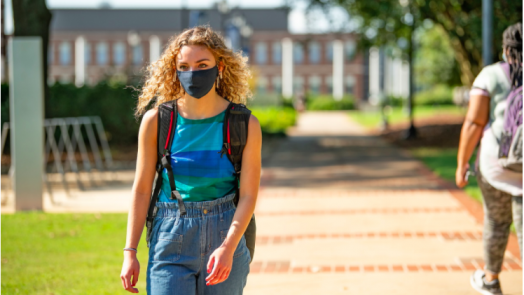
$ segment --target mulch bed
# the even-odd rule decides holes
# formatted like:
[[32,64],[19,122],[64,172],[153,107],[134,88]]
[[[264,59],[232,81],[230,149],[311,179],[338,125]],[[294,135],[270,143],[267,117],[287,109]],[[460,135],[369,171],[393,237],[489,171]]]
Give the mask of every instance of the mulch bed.
[[375,130],[374,133],[379,135],[384,138],[388,142],[400,147],[409,149],[414,148],[426,147],[441,148],[449,148],[458,147],[462,125],[464,120],[464,116],[454,115],[447,115],[443,116],[433,117],[415,120],[414,124],[417,131],[417,137],[414,139],[405,139],[406,133],[409,127],[407,123],[391,125],[387,130],[383,131]]

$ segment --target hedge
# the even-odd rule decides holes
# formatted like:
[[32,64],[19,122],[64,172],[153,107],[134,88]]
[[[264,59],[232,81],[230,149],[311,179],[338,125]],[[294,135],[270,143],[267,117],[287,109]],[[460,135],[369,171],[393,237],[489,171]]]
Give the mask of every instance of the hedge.
[[319,111],[324,110],[351,110],[355,109],[355,101],[354,97],[350,95],[346,95],[340,100],[336,100],[330,95],[321,95],[317,96],[312,96],[308,97],[306,105],[307,110]]
[[[139,123],[134,116],[138,93],[123,84],[110,84],[102,82],[93,86],[76,87],[74,84],[64,84],[56,83],[49,87],[49,99],[46,103],[45,118],[75,117],[82,116],[100,116],[103,123],[110,144],[119,145],[137,143]],[[2,124],[9,120],[9,104],[8,85],[2,84]]]
[[[137,144],[140,120],[136,120],[134,116],[138,95],[137,91],[132,87],[127,87],[123,84],[116,84],[103,81],[96,85],[90,86],[77,87],[73,84],[64,84],[56,83],[50,87],[50,97],[46,104],[45,117],[50,118],[87,116],[99,116],[103,123],[110,145],[117,146],[133,144]],[[295,124],[296,118],[296,112],[293,108],[279,107],[253,107],[253,113],[259,120],[264,134],[284,134],[286,128]],[[1,106],[2,124],[9,120],[9,88],[7,84],[2,84],[1,90],[2,98]]]

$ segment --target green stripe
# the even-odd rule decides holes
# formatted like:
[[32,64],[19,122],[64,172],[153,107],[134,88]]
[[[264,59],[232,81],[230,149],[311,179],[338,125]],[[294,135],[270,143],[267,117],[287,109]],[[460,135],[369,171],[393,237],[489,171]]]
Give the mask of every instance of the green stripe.
[[[174,175],[177,188],[181,195],[184,201],[205,201],[217,199],[233,192],[237,185],[235,176],[220,178],[215,178],[199,177],[179,175]],[[169,181],[163,181],[162,189],[164,193],[170,191]],[[160,200],[165,202],[174,200]],[[194,186],[198,183],[198,187]]]

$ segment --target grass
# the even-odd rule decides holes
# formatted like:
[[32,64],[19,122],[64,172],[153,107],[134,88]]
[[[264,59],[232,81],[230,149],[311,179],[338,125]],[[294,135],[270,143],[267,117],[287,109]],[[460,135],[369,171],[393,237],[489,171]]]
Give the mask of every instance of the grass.
[[[457,165],[456,163],[456,159],[458,148],[448,148],[444,149],[438,148],[419,148],[411,150],[414,156],[420,159],[427,166],[439,176],[444,179],[450,181],[455,182],[455,173]],[[468,184],[463,190],[471,197],[482,204],[482,194],[477,183],[476,177],[470,175]],[[511,231],[515,234],[515,228],[513,223],[511,226]],[[475,153],[472,158],[473,159],[477,158],[476,157]],[[469,164],[473,166],[473,163]]]
[[[427,166],[439,176],[444,179],[455,183],[455,173],[457,165],[456,157],[458,149],[456,148],[448,148],[444,149],[438,148],[419,148],[411,150],[411,151],[415,157],[419,158]],[[476,177],[470,175],[468,184],[464,189],[466,193],[479,202],[482,202],[482,198],[480,190],[477,183]],[[476,155],[473,155],[472,159],[475,159]],[[473,163],[469,165],[473,166]]]
[[[123,288],[119,277],[123,261],[123,248],[125,244],[127,220],[127,214],[52,214],[32,212],[30,213],[18,213],[11,215],[2,215],[2,250],[1,269],[2,281],[1,286],[3,294],[109,294],[126,294]],[[140,291],[145,294],[145,278],[147,263],[147,249],[144,232],[139,245],[138,256],[141,263],[141,271],[137,285]]]
[[[414,111],[414,117],[417,119],[428,117],[432,117],[444,114],[449,115],[449,114],[464,115],[466,110],[460,107],[447,105],[445,106],[415,106]],[[374,128],[379,126],[382,121],[382,116],[380,112],[349,111],[349,115],[353,120],[367,128]],[[408,122],[409,120],[408,116],[404,109],[400,107],[389,108],[388,115],[388,120],[389,124],[394,124]]]

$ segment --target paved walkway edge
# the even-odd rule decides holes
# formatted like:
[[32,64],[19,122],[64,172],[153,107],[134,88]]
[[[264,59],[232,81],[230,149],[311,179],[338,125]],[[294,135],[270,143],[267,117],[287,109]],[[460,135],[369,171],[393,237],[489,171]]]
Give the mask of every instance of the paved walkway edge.
[[[410,151],[405,149],[399,148],[408,155],[413,158],[420,162],[421,166],[421,173],[425,174],[427,177],[436,181],[445,189],[472,215],[478,223],[482,225],[483,224],[484,214],[483,205],[475,200],[461,189],[457,188],[454,184],[449,181],[444,179],[439,176],[433,171],[426,166],[423,162],[417,159]],[[515,233],[511,232],[509,238],[508,242],[507,249],[514,257],[518,257],[522,262],[522,257],[520,257],[520,251],[517,238]]]

